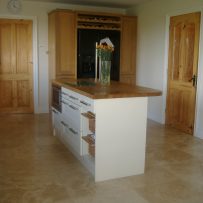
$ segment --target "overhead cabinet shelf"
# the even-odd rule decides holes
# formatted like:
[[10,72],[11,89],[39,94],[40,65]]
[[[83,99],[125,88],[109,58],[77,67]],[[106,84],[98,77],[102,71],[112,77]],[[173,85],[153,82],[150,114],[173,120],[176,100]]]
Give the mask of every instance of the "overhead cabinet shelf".
[[[58,78],[71,78],[94,77],[94,71],[95,67],[94,64],[95,44],[91,45],[86,42],[87,41],[97,41],[106,37],[110,38],[115,46],[115,49],[113,54],[114,60],[112,60],[112,73],[111,71],[112,80],[118,80],[125,83],[134,84],[135,82],[136,58],[136,32],[137,20],[135,16],[128,16],[120,14],[79,11],[75,11],[64,9],[57,9],[49,13],[49,65],[49,74],[50,84],[53,79]],[[83,36],[87,45],[82,45],[78,37],[81,33],[82,38]],[[79,52],[84,50],[82,49],[93,50],[93,54],[90,54],[88,50],[86,56],[86,50],[82,56]],[[87,66],[92,72],[87,76],[87,72],[80,73],[81,70],[87,70]],[[86,31],[91,33],[91,35],[86,34]],[[90,58],[93,57],[93,60]]]
[[110,16],[89,14],[82,14],[78,13],[77,20],[77,27],[83,29],[98,29],[115,30],[120,30],[121,28],[121,20],[119,16]]

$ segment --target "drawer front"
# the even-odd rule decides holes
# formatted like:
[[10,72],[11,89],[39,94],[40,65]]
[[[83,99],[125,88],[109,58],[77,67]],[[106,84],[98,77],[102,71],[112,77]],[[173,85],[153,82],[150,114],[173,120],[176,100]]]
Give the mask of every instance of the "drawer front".
[[60,124],[61,118],[61,113],[54,108],[52,106],[52,121],[53,131],[54,135],[58,135],[59,137],[61,129],[61,124],[60,126],[61,122]]
[[76,105],[71,102],[67,100],[62,99],[62,116],[65,121],[66,121],[68,125],[72,126],[78,130],[80,130],[80,115],[81,113],[80,106]]
[[91,99],[85,96],[81,95],[80,97],[80,101],[81,109],[83,109],[82,111],[83,113],[85,108],[85,111],[89,111],[93,112],[94,107],[94,103],[93,99]]
[[66,122],[62,121],[61,123],[63,131],[62,132],[63,141],[67,144],[71,146],[78,154],[81,154],[80,139],[80,132],[67,124]]
[[80,94],[77,93],[65,88],[62,88],[62,98],[63,98],[72,102],[75,104],[80,105]]

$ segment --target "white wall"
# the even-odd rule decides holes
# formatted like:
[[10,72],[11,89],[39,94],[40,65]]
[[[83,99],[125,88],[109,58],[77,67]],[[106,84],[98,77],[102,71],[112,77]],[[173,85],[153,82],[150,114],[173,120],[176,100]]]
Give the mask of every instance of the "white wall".
[[75,5],[71,5],[55,3],[42,3],[31,1],[22,1],[22,9],[19,13],[14,15],[7,10],[7,4],[8,0],[0,0],[0,18],[6,18],[4,17],[13,18],[20,18],[33,19],[36,28],[34,31],[36,34],[34,41],[36,49],[36,57],[34,63],[34,67],[36,75],[35,80],[38,84],[35,84],[35,101],[35,113],[46,113],[49,111],[48,104],[48,57],[47,53],[48,49],[48,12],[49,12],[57,8],[76,10],[82,10],[108,12],[121,13],[125,13],[125,9],[115,9],[111,8],[83,6]]
[[[149,2],[127,10],[127,13],[133,15],[138,15],[138,36],[137,59],[137,76],[136,80],[139,85],[148,86],[154,88],[159,89],[163,91],[163,97],[158,97],[150,98],[149,100],[148,117],[159,122],[164,123],[165,119],[166,86],[167,72],[167,61],[168,43],[168,39],[169,17],[172,16],[187,13],[199,11],[203,11],[203,0],[154,0]],[[196,114],[196,119],[195,136],[203,138],[203,68],[203,41],[200,34],[199,70],[198,77],[197,97]],[[203,19],[201,22],[201,34],[203,27]]]

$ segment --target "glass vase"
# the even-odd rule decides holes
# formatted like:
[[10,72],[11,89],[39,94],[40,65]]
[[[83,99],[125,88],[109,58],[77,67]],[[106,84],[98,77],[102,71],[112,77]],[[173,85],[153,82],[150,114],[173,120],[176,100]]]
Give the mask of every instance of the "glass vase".
[[110,79],[111,65],[111,61],[101,60],[101,64],[100,77],[100,83],[103,85],[109,85],[110,83]]

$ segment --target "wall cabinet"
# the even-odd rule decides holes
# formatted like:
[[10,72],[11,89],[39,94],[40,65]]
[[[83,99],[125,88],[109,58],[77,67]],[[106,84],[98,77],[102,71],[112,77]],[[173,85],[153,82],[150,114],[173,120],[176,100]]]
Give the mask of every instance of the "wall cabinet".
[[120,70],[120,81],[123,82],[131,84],[133,84],[135,83],[136,57],[136,53],[137,25],[137,17],[133,16],[122,16],[122,24],[121,41]]
[[61,78],[77,78],[77,67],[76,63],[77,59],[77,29],[108,30],[115,30],[121,32],[120,47],[120,81],[127,83],[135,83],[136,56],[136,36],[137,18],[133,16],[126,16],[122,15],[110,14],[87,12],[76,12],[68,10],[62,10],[58,9],[49,13],[49,59],[50,79]]
[[49,44],[49,61],[50,79],[60,78],[64,77],[71,78],[76,78],[76,19],[75,12],[67,10],[56,10],[50,13],[49,14],[49,40],[48,38]]

